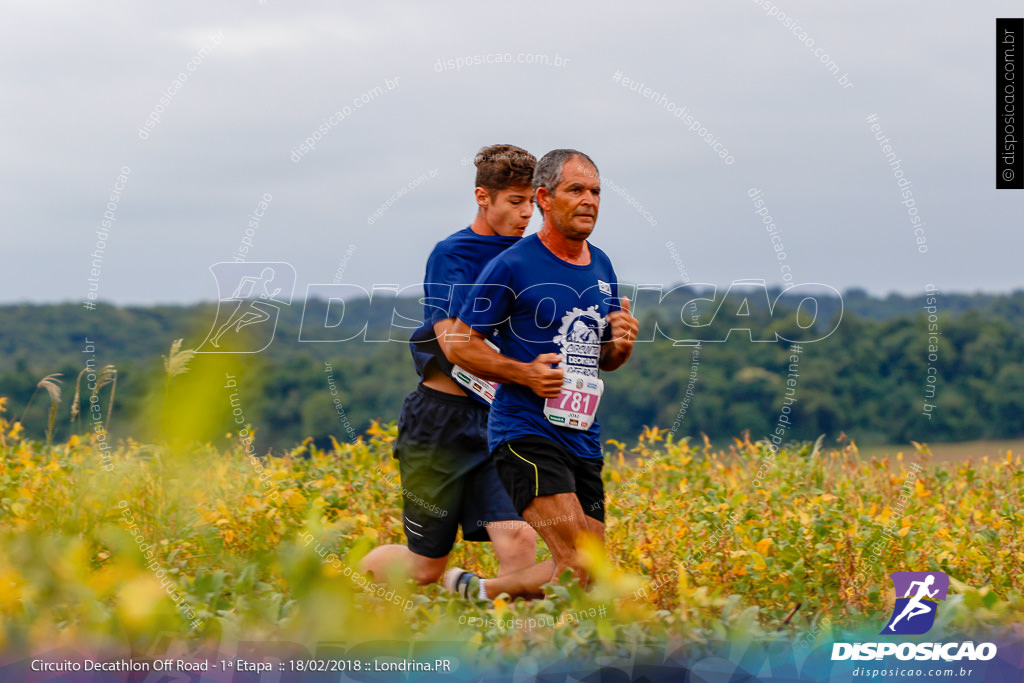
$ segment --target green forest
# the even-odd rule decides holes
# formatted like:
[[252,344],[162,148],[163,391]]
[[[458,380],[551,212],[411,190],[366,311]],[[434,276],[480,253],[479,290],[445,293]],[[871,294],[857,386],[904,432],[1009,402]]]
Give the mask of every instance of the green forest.
[[[749,430],[752,439],[780,433],[787,442],[846,434],[862,445],[1020,437],[1024,432],[1024,291],[1003,295],[937,294],[929,307],[925,295],[876,297],[851,289],[840,298],[818,295],[812,304],[777,291],[731,289],[694,296],[696,290],[637,293],[633,310],[642,324],[632,359],[622,370],[606,374],[606,394],[599,414],[603,438],[630,442],[646,425],[672,429],[678,437],[705,435],[720,443]],[[331,438],[350,442],[374,421],[395,421],[402,401],[417,383],[406,340],[423,308],[414,297],[381,301],[346,300],[343,315],[319,301],[282,307],[274,341],[260,353],[232,354],[236,390],[224,391],[223,432],[236,431],[230,394],[254,429],[259,452],[287,450],[308,436],[325,446]],[[86,429],[70,420],[75,381],[88,358],[98,367],[115,365],[117,384],[100,390],[98,401],[113,438],[159,439],[161,427],[153,417],[163,402],[190,395],[190,382],[204,381],[203,366],[224,355],[197,354],[186,372],[169,383],[164,362],[174,340],[183,339],[182,350],[199,347],[216,318],[217,305],[131,307],[23,304],[0,306],[0,396],[8,396],[10,415],[21,417],[41,377],[61,372],[63,393],[55,422],[54,440]],[[22,420],[30,438],[45,438],[50,403],[37,395]],[[330,321],[333,315],[345,324],[313,326],[310,321]],[[111,415],[106,415],[110,389],[116,388]],[[90,394],[82,387],[83,406]]]

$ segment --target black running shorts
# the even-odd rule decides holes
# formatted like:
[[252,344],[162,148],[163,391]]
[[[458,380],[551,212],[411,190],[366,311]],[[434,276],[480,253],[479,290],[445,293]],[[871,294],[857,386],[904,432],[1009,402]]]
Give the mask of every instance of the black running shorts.
[[501,482],[487,447],[487,407],[473,398],[440,392],[420,384],[406,399],[400,414],[394,453],[399,462],[403,499],[403,522],[410,550],[425,557],[438,558],[448,555],[456,539],[458,527],[462,527],[463,538],[469,541],[490,541],[484,524],[497,521],[521,520]]
[[511,497],[516,511],[521,514],[534,498],[569,492],[577,494],[585,515],[604,523],[604,491],[601,476],[604,458],[581,458],[552,440],[539,436],[531,436],[511,440],[495,449],[493,456],[501,481]]

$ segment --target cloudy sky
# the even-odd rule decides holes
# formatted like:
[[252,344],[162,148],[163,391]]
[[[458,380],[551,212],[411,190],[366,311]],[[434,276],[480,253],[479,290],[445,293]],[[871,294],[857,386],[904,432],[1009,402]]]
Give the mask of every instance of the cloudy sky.
[[[247,261],[290,262],[297,273],[297,295],[310,283],[418,284],[432,244],[473,220],[473,155],[482,145],[509,141],[540,155],[557,146],[588,151],[599,165],[606,186],[594,242],[610,254],[622,281],[670,284],[684,279],[726,286],[735,280],[829,284],[839,290],[859,285],[876,294],[920,292],[929,282],[946,291],[1008,291],[1021,286],[1023,191],[994,190],[995,17],[1020,15],[1020,2],[863,2],[842,6],[804,1],[516,3],[355,3],[257,1],[232,3],[6,2],[0,36],[2,71],[0,301],[82,301],[92,285],[101,300],[124,304],[213,300],[218,296],[210,266],[235,256],[251,223]],[[775,245],[750,195],[755,188],[776,229]],[[870,116],[900,162],[895,174],[869,122]]]

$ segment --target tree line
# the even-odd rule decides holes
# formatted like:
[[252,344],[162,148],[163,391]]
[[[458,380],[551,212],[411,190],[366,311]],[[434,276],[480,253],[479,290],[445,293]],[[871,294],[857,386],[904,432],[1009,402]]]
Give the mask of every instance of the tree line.
[[[604,437],[630,443],[645,425],[672,429],[678,437],[706,435],[721,442],[748,430],[754,439],[773,433],[785,413],[785,440],[804,440],[844,432],[863,445],[917,441],[936,442],[1018,437],[1024,434],[1024,294],[940,294],[933,314],[926,310],[924,296],[873,297],[861,290],[850,290],[840,299],[820,296],[815,311],[771,292],[722,291],[698,297],[649,295],[640,311],[641,337],[627,366],[606,376],[606,392],[599,415]],[[308,436],[323,444],[364,432],[374,420],[394,421],[404,398],[417,382],[406,341],[420,304],[408,297],[392,307],[361,300],[347,301],[343,313],[321,301],[308,303],[304,331],[302,306],[282,307],[274,341],[265,351],[235,357],[238,402],[245,402],[245,420],[255,426],[259,451],[288,449]],[[186,400],[199,389],[184,376],[165,386],[162,357],[174,339],[185,338],[183,348],[198,348],[215,320],[217,305],[122,307],[102,305],[89,312],[75,304],[43,305],[0,305],[0,396],[9,397],[8,413],[19,418],[42,377],[61,372],[65,381],[65,397],[89,357],[97,367],[116,365],[118,381],[112,415],[105,415],[112,437],[159,438],[150,414],[162,400]],[[49,406],[37,399],[24,416],[24,429],[42,440],[47,428]],[[346,325],[319,326],[320,343],[300,343],[310,320],[329,320],[348,315]],[[56,423],[54,439],[66,438],[76,429],[65,404]],[[224,429],[237,431],[225,397]],[[343,330],[355,338],[330,343],[331,330]],[[213,358],[199,353],[190,363],[197,370]]]

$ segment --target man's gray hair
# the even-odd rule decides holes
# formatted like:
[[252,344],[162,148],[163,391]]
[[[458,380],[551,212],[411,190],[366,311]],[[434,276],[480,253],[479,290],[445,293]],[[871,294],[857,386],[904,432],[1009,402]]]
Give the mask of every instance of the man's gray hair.
[[589,156],[582,152],[572,149],[556,149],[545,154],[536,165],[533,177],[534,189],[544,187],[549,193],[553,193],[555,189],[562,179],[562,169],[565,162],[575,157],[581,158],[591,165],[597,172],[597,166]]

